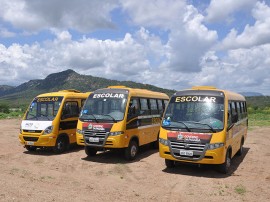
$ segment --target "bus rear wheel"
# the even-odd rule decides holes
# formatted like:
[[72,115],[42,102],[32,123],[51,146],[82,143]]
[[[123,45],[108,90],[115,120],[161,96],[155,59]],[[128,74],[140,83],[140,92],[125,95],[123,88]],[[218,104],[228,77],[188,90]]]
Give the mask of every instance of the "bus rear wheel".
[[133,160],[135,159],[138,152],[138,145],[136,141],[134,140],[133,140],[128,144],[130,145],[126,148],[125,149],[125,158],[128,160]]
[[243,147],[244,141],[242,138],[240,145],[240,147],[237,153],[235,153],[239,156],[241,156],[243,153]]
[[175,167],[175,161],[167,159],[165,159],[165,164],[167,168],[171,168]]
[[97,152],[97,150],[96,149],[91,147],[85,146],[85,152],[87,156],[95,156]]

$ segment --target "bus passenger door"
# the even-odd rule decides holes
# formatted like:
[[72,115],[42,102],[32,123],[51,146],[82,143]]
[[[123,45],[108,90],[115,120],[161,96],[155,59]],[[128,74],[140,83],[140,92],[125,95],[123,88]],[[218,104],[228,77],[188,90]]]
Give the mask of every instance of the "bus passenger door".
[[76,131],[77,123],[79,115],[79,100],[77,99],[70,99],[65,101],[64,106],[62,112],[61,119],[59,127],[59,134],[63,133],[68,135],[70,143],[72,143],[76,142]]
[[[139,142],[140,140],[139,136],[140,136],[139,132],[140,122],[139,117],[140,111],[139,106],[139,102],[138,98],[131,98],[130,101],[128,108],[128,112],[126,124],[126,135],[129,137],[136,136],[139,138]],[[128,146],[129,142],[125,143],[128,144],[125,146]]]

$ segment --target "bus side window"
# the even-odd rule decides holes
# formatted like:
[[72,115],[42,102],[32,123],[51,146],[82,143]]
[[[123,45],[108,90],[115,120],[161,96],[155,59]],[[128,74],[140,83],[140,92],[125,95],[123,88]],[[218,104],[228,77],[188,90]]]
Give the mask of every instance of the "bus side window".
[[242,111],[241,107],[240,102],[236,102],[237,106],[237,108],[238,120],[241,120],[242,118]]
[[243,115],[242,116],[244,119],[246,117],[245,104],[244,102],[241,102],[241,107]]
[[162,117],[164,111],[163,104],[162,105],[162,100],[159,99],[157,100],[159,113]]
[[79,109],[78,102],[74,101],[67,101],[64,106],[62,113],[62,117],[61,115],[62,119],[64,119],[74,117],[78,117],[79,115]]
[[236,102],[232,102],[232,107],[231,105],[232,109],[231,107],[232,111],[232,115],[231,120],[232,118],[232,123],[236,123],[238,120],[238,116]]
[[168,100],[162,100],[163,102],[163,109],[165,109],[168,103]]
[[83,107],[86,100],[87,99],[82,99],[81,102],[81,109]]
[[158,108],[156,99],[150,99],[149,102],[150,100],[150,104],[151,114],[158,114]]
[[148,100],[144,98],[140,98],[140,106],[141,112],[140,110],[140,115],[149,115],[150,113],[149,105],[148,104]]
[[131,98],[130,100],[128,112],[128,116],[129,120],[131,118],[139,115],[139,102],[137,98]]
[[232,109],[231,111],[232,107],[232,103],[230,102],[228,105],[228,129],[232,124]]

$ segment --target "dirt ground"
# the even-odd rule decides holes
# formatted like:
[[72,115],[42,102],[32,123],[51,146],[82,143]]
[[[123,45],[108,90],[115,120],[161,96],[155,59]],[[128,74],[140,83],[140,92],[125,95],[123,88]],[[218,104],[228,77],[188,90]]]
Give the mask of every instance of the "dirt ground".
[[11,120],[0,120],[0,201],[208,201],[270,201],[270,127],[256,127],[249,130],[247,141],[244,146],[244,156],[233,158],[231,174],[227,175],[218,173],[214,167],[208,166],[199,167],[179,164],[174,169],[166,169],[163,159],[159,157],[158,151],[147,147],[140,148],[140,153],[137,160],[133,162],[126,162],[118,152],[103,152],[92,158],[87,158],[82,147],[75,147],[65,154],[57,155],[47,151],[27,152],[19,142],[18,137],[20,120],[13,119]]

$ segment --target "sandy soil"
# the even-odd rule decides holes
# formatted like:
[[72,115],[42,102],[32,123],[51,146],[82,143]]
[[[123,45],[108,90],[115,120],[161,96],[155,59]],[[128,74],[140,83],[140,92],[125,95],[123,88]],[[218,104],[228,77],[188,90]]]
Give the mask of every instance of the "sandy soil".
[[165,168],[164,159],[160,158],[157,151],[147,147],[142,148],[137,160],[133,162],[126,162],[118,152],[103,152],[92,158],[87,158],[82,147],[76,147],[64,154],[56,155],[47,151],[27,152],[19,142],[18,136],[20,120],[0,120],[0,201],[270,201],[270,137],[270,127],[260,127],[249,130],[248,138],[244,150],[244,155],[233,159],[232,172],[228,175],[220,174],[211,166],[199,167],[179,164],[176,168],[169,170]]

